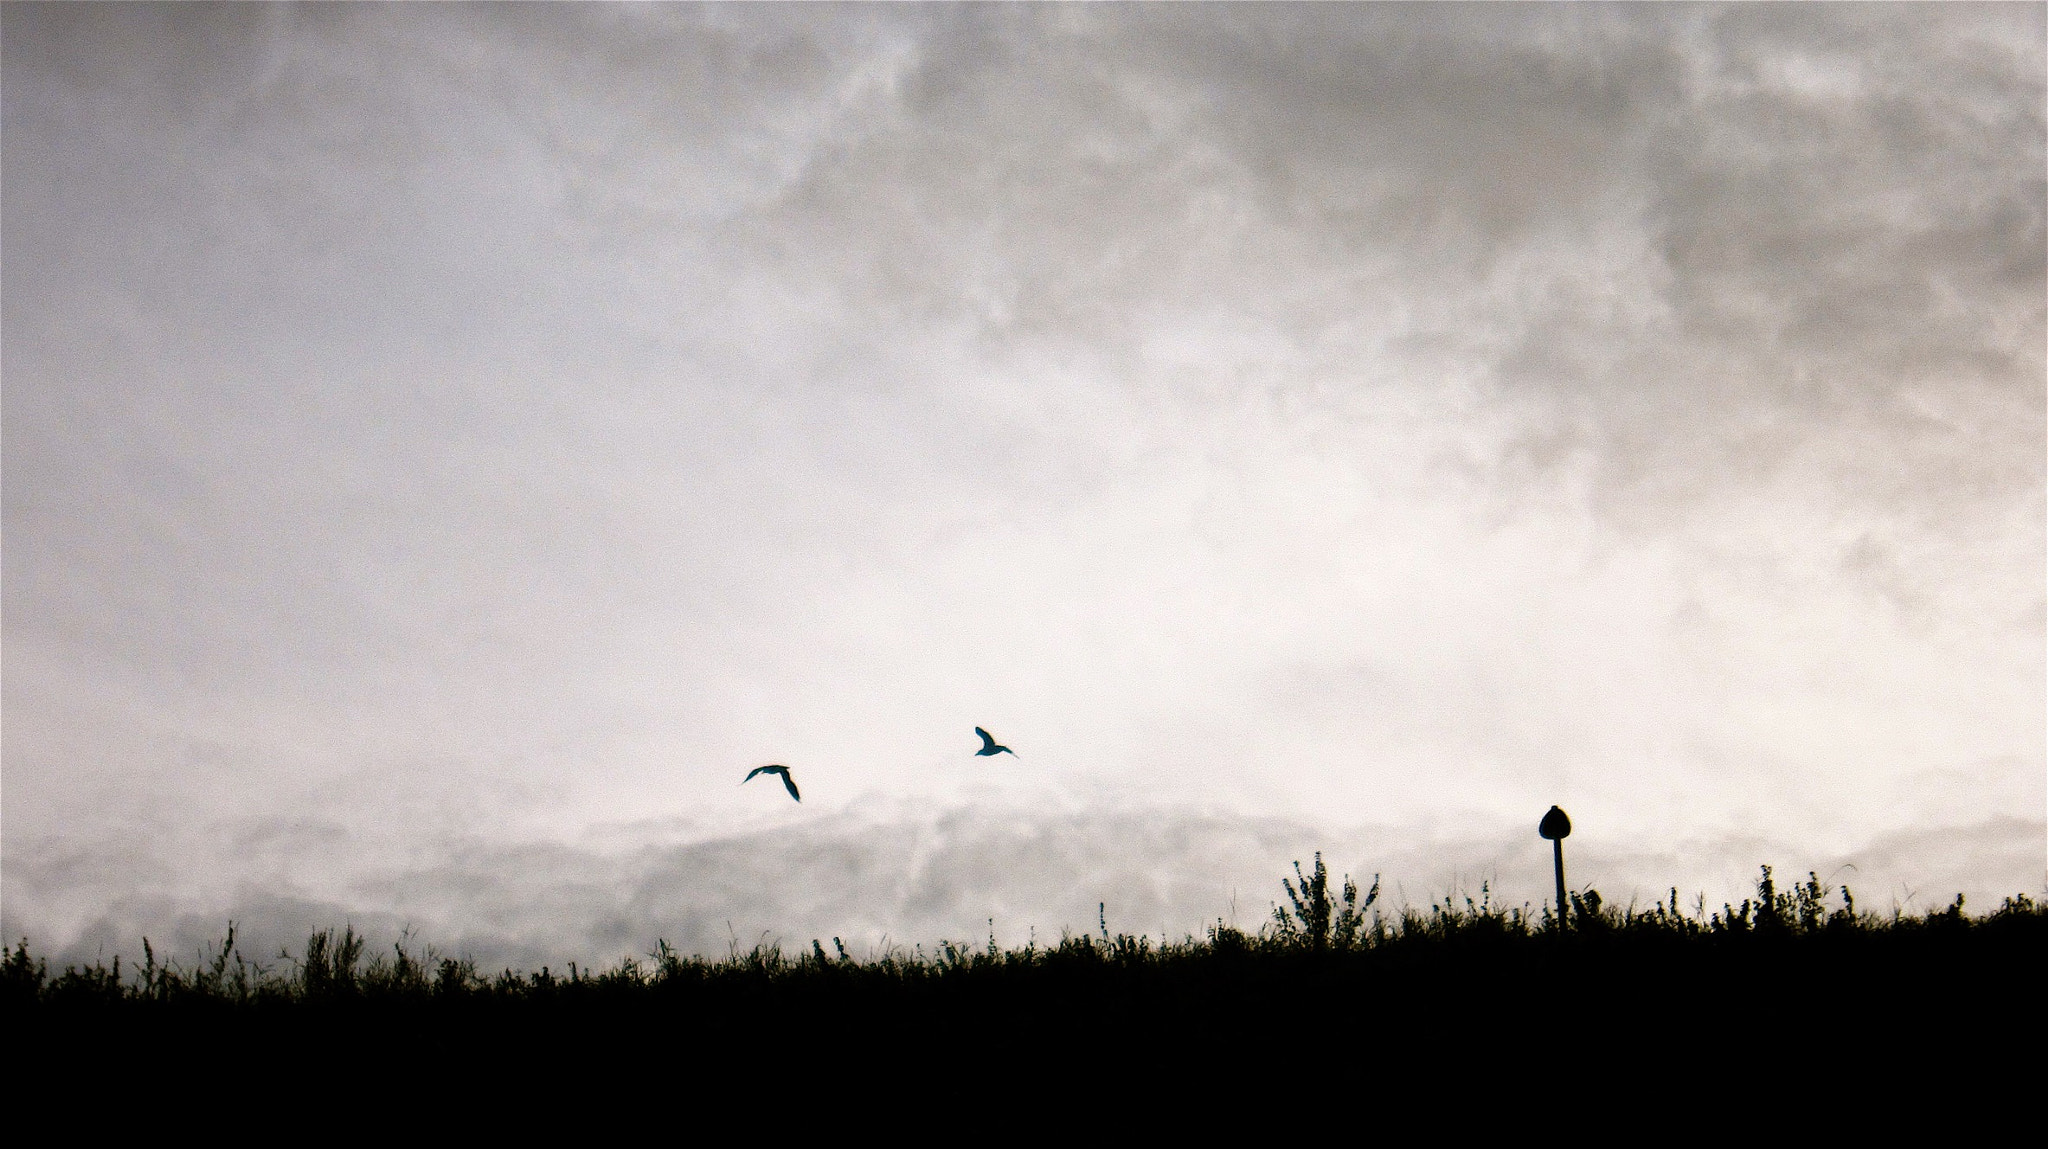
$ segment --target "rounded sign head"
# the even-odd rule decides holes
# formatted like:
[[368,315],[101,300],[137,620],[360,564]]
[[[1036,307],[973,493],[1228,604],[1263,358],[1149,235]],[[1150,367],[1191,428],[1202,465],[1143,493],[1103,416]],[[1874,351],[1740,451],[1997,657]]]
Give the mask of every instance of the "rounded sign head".
[[1569,835],[1571,831],[1570,820],[1564,811],[1554,804],[1542,819],[1539,825],[1539,833],[1543,838],[1552,840],[1561,839]]

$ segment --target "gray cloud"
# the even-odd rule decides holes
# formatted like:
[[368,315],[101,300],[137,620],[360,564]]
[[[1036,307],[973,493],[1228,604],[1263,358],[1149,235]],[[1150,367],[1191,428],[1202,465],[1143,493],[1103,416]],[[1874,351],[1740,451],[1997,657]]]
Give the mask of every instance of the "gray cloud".
[[[947,748],[977,721],[1026,747],[1030,780],[1077,818],[1110,795],[1310,823],[1507,816],[1557,800],[1670,842],[1754,834],[1834,852],[1930,825],[2033,824],[2043,804],[2043,23],[2029,7],[329,7],[10,6],[4,13],[5,632],[7,904],[26,928],[44,888],[225,907],[240,882],[304,908],[388,905],[449,839],[510,853],[635,818],[754,825],[732,775],[759,760],[798,762],[826,820],[862,793],[968,800]],[[948,896],[872,892],[906,931],[941,928]],[[223,840],[284,867],[201,872]],[[100,857],[98,843],[142,834],[165,853]],[[628,872],[558,856],[598,886]]]

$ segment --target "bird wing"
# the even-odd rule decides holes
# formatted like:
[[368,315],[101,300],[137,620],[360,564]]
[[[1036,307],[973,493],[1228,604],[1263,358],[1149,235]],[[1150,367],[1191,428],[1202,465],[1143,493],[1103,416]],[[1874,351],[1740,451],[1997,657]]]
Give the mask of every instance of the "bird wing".
[[989,733],[984,729],[977,726],[975,729],[976,734],[979,735],[983,742],[982,752],[988,752],[998,745]]
[[769,765],[755,768],[749,772],[743,780],[743,784],[759,774],[770,772],[786,774],[787,768],[780,765]]
[[780,771],[783,783],[794,800],[801,801],[800,793],[789,771],[785,768]]

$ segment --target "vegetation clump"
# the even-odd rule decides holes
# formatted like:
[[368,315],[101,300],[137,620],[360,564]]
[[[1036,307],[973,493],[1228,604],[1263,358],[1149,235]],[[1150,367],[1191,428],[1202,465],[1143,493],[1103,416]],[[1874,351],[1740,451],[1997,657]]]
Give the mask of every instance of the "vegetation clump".
[[141,966],[96,963],[53,971],[20,940],[0,958],[0,1004],[16,1059],[139,1045],[226,1056],[251,1048],[319,1049],[338,1061],[421,1048],[469,1065],[514,1068],[520,1058],[563,1049],[664,1047],[672,1065],[709,1081],[748,1058],[780,1056],[793,1042],[858,1040],[868,1053],[849,1069],[886,1064],[896,1053],[1000,1040],[1010,1055],[1054,1066],[1081,1045],[1142,1034],[1157,1068],[1207,1072],[1304,1041],[1343,1049],[1355,1068],[1388,1071],[1493,1043],[1530,1040],[1523,1022],[1539,1014],[1554,1073],[1578,1058],[1628,1056],[1613,1071],[1757,1053],[1833,1058],[1839,1068],[1904,1048],[1951,1048],[2040,1021],[2034,982],[2048,955],[2048,910],[2021,894],[1984,916],[1965,915],[1962,899],[1931,913],[1874,915],[1814,876],[1782,888],[1766,866],[1752,898],[1711,911],[1681,907],[1677,891],[1649,907],[1612,905],[1591,889],[1571,896],[1569,910],[1500,905],[1489,890],[1388,912],[1377,879],[1363,892],[1348,876],[1334,886],[1319,854],[1306,872],[1298,863],[1266,927],[1249,933],[1217,921],[1203,937],[1176,941],[1100,930],[1012,948],[952,941],[855,958],[838,937],[794,951],[769,943],[713,960],[658,942],[651,953],[602,969],[485,972],[473,961],[400,942],[374,955],[352,927],[313,933],[300,955],[253,963],[237,949],[235,928],[191,966],[161,959],[145,940]]

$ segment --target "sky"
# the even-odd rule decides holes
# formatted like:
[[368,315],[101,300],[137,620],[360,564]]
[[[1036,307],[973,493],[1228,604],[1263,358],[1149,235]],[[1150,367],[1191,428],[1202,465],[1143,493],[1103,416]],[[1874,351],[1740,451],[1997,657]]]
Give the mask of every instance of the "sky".
[[[1865,909],[1973,907],[2048,886],[2048,481],[2047,11],[2040,5],[3,6],[0,15],[0,933],[64,960],[201,947],[235,920],[252,953],[339,924],[517,965],[842,938],[856,954],[992,936],[1007,946],[1103,928],[1172,938],[1266,921],[1295,859],[1383,882],[1390,904],[1470,897],[1540,907],[1552,887],[1537,820],[1555,802],[1572,814],[1567,880],[1616,902],[1740,900],[1763,865],[1850,886]],[[788,764],[804,800],[759,777],[766,763]],[[977,759],[981,725],[1016,753]]]

